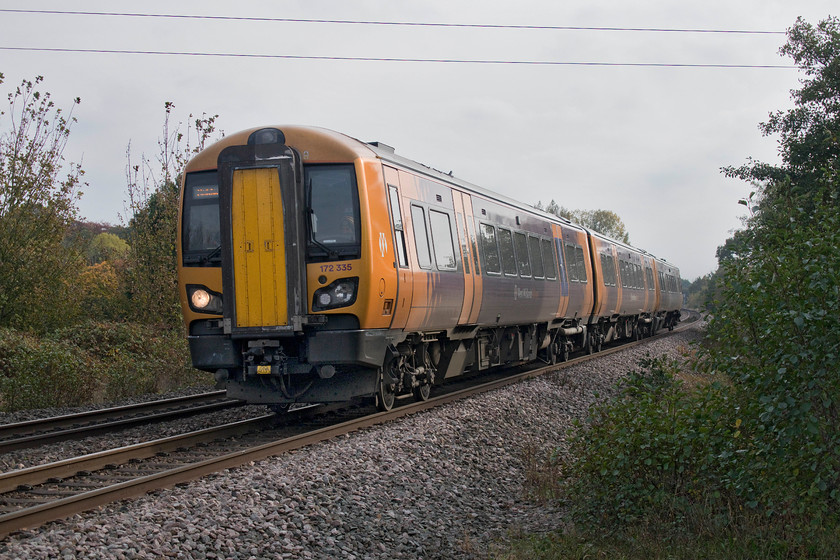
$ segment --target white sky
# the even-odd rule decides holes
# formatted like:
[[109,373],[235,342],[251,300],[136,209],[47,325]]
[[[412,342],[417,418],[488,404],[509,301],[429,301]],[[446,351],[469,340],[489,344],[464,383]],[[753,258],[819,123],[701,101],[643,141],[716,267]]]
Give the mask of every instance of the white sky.
[[[799,73],[791,69],[762,69],[375,62],[37,52],[0,50],[4,96],[24,79],[42,75],[56,105],[69,108],[74,97],[82,97],[66,157],[83,163],[88,184],[79,205],[83,218],[119,224],[126,197],[126,147],[130,141],[133,154],[156,155],[167,100],[175,103],[174,119],[186,122],[188,114],[219,114],[218,126],[228,133],[260,125],[297,124],[324,126],[366,141],[378,140],[395,147],[397,153],[530,204],[553,199],[567,208],[610,209],[623,218],[633,244],[679,265],[684,278],[693,279],[716,268],[715,251],[740,223],[737,200],[749,192],[749,185],[723,176],[719,167],[745,163],[748,157],[776,162],[776,138],[762,138],[757,126],[773,111],[790,107],[790,90],[798,87]],[[0,13],[0,47],[22,47],[356,57],[633,63],[791,65],[777,54],[784,35],[602,31],[481,29],[262,22]],[[252,17],[514,25],[786,31],[800,15],[813,24],[837,12],[835,3],[821,0],[689,0],[563,0],[435,0],[419,2],[375,0],[114,1],[2,0],[0,9],[60,10]]]

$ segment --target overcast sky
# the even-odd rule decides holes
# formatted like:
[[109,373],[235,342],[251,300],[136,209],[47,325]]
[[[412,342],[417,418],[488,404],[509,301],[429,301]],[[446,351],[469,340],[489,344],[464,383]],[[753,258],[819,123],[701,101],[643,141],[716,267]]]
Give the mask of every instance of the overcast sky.
[[[785,35],[766,34],[397,26],[9,13],[0,12],[0,47],[256,54],[274,55],[537,62],[618,63],[610,66],[362,61],[0,50],[3,95],[24,79],[44,75],[44,86],[59,106],[69,107],[76,96],[82,99],[66,156],[82,163],[88,184],[78,207],[87,220],[119,223],[126,198],[126,148],[130,141],[134,155],[155,156],[164,118],[164,102],[175,102],[174,119],[186,122],[189,114],[219,114],[218,126],[228,133],[260,125],[297,124],[324,126],[366,141],[378,140],[395,147],[397,153],[530,204],[553,199],[570,209],[611,209],[625,221],[633,244],[677,264],[689,280],[716,269],[715,250],[739,226],[748,185],[721,175],[720,167],[745,163],[748,157],[776,162],[776,138],[762,138],[757,126],[773,111],[790,107],[790,90],[798,87],[799,73],[794,69],[682,67],[669,65],[792,65],[777,54]],[[538,26],[786,31],[800,15],[813,24],[837,12],[836,1],[745,0],[731,1],[618,0],[416,1],[377,0],[109,1],[2,0],[0,9],[60,10],[244,17]]]

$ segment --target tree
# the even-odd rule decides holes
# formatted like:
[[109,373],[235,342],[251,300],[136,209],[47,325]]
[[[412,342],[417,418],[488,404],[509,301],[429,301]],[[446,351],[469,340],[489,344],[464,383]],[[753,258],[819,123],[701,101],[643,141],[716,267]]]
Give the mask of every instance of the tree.
[[840,302],[840,142],[840,21],[832,17],[813,27],[800,18],[788,33],[788,40],[780,53],[791,56],[805,75],[801,89],[793,93],[794,108],[772,114],[762,128],[764,135],[779,134],[781,164],[774,165],[753,161],[738,168],[724,167],[724,173],[753,183],[758,189],[744,202],[750,213],[743,228],[717,252],[720,262],[716,310],[709,325],[708,346],[703,360],[708,369],[733,379],[743,441],[729,476],[733,487],[746,499],[747,505],[771,513],[809,519],[812,529],[840,516],[840,433],[836,430],[840,417],[840,341],[836,334]]
[[[8,96],[9,112],[0,112],[0,178],[0,297],[0,325],[44,330],[62,319],[62,307],[72,304],[73,297],[68,297],[67,289],[73,285],[72,274],[78,268],[79,258],[77,251],[62,245],[64,234],[75,215],[82,170],[78,164],[70,164],[66,171],[63,155],[74,119],[71,109],[81,102],[77,97],[68,112],[56,107],[49,94],[37,90],[43,79],[40,75],[33,81],[25,80]],[[4,79],[0,73],[0,85]]]
[[95,236],[90,242],[87,247],[86,252],[89,264],[93,265],[98,264],[104,261],[112,261],[123,258],[129,252],[129,246],[125,241],[113,233],[104,232]]
[[767,122],[760,124],[764,136],[779,134],[779,150],[783,163],[776,165],[751,160],[743,166],[723,168],[727,175],[743,179],[763,187],[761,196],[775,203],[779,188],[795,194],[813,190],[840,171],[840,24],[837,18],[831,17],[814,26],[799,18],[789,32],[788,42],[779,50],[782,55],[790,56],[807,78],[802,81],[802,88],[792,92],[794,107],[789,110],[772,113]]
[[[127,266],[124,271],[133,313],[136,319],[147,322],[159,322],[175,326],[181,318],[177,288],[176,237],[180,178],[190,157],[202,150],[215,131],[215,120],[219,115],[196,117],[186,134],[182,132],[182,122],[173,126],[170,120],[174,104],[166,102],[162,137],[158,143],[159,150],[156,163],[141,155],[139,164],[132,163],[130,145],[127,150],[128,240]],[[191,134],[197,136],[193,141]]]
[[617,214],[611,211],[602,209],[594,210],[571,210],[559,205],[552,199],[544,208],[541,202],[536,203],[537,208],[567,219],[582,226],[593,230],[616,240],[629,244],[629,235],[623,222]]

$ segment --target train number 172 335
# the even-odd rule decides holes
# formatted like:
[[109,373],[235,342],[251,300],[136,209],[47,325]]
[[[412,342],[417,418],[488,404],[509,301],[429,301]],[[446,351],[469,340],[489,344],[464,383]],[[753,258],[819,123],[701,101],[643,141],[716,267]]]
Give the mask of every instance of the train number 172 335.
[[337,264],[328,264],[320,266],[320,272],[333,272],[348,271],[352,271],[352,264],[348,263],[341,263]]

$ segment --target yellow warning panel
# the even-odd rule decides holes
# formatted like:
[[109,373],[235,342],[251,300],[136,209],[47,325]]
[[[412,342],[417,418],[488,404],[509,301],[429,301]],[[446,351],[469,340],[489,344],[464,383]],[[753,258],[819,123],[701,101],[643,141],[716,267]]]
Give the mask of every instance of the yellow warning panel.
[[233,252],[236,316],[236,327],[258,327],[288,324],[286,261],[284,231],[284,220],[278,168],[234,170],[232,190],[232,216]]

